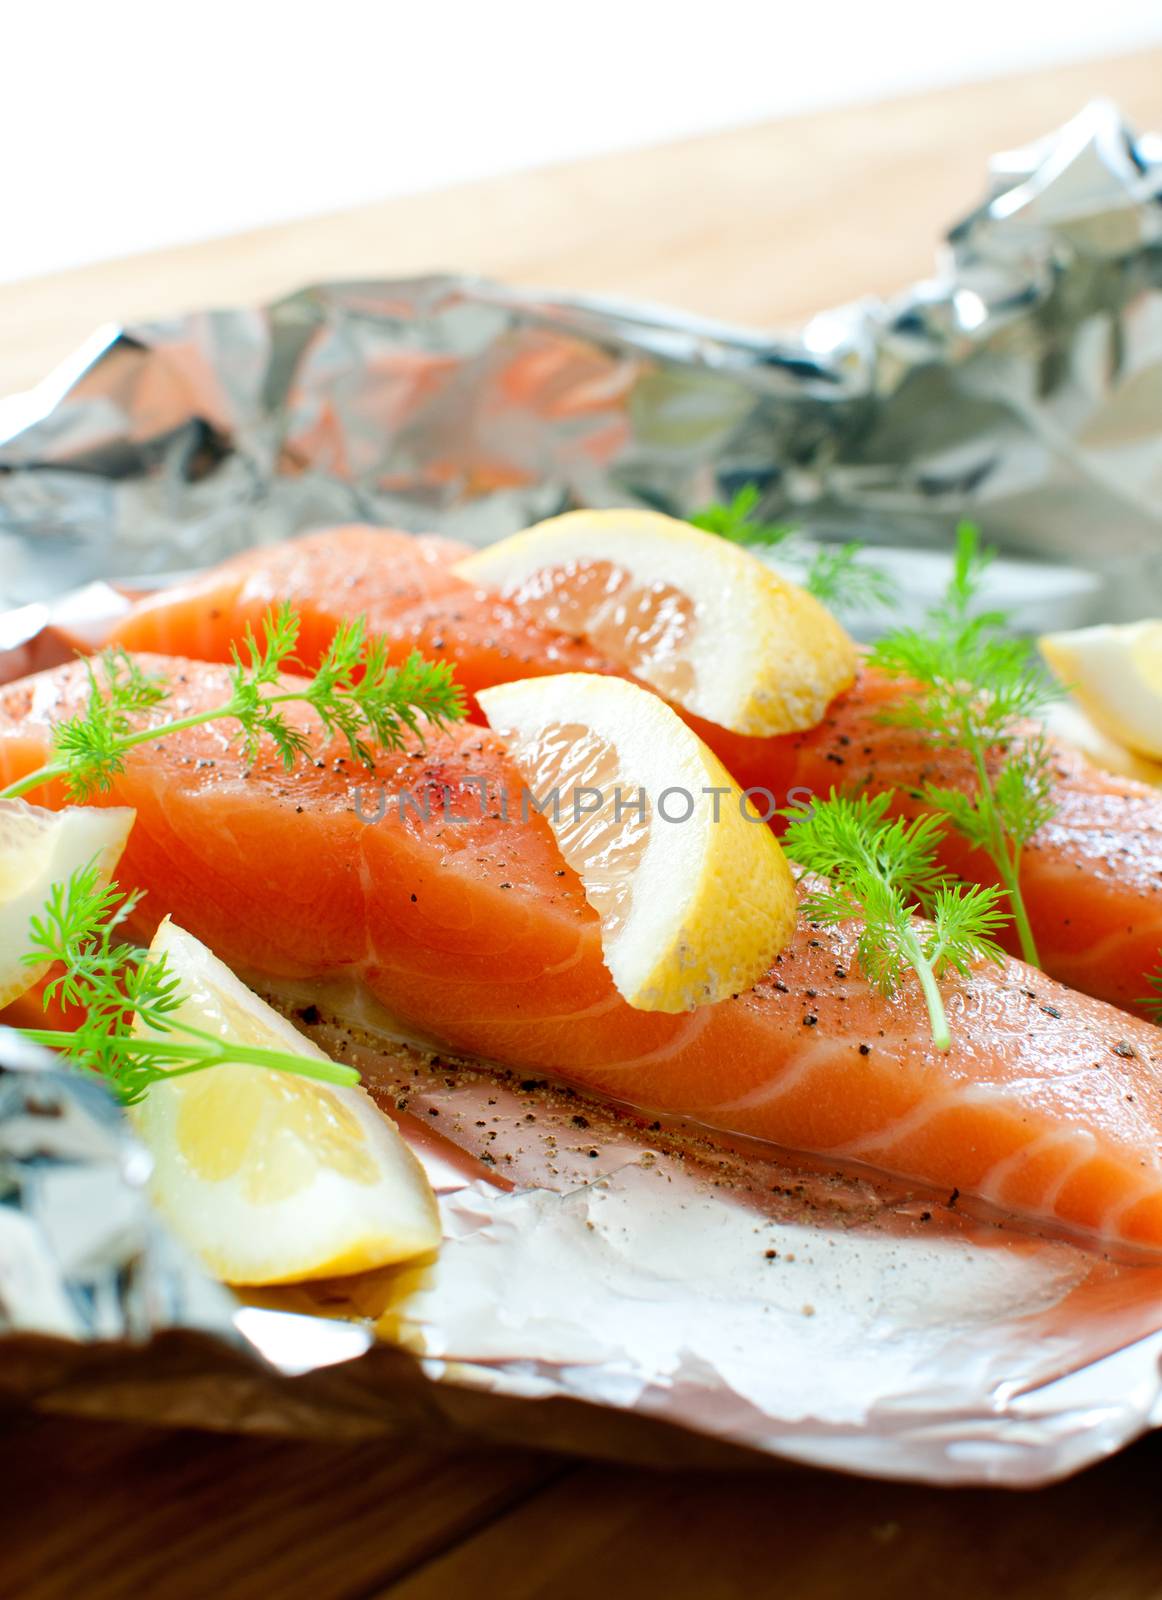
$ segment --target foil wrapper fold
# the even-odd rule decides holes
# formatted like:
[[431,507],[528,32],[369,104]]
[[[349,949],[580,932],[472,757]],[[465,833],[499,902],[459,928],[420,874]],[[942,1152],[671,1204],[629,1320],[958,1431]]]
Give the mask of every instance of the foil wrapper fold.
[[1135,138],[1111,105],[1096,102],[1050,140],[997,158],[987,201],[951,230],[938,274],[889,303],[866,301],[823,314],[784,339],[645,307],[549,297],[455,276],[314,286],[261,310],[217,310],[102,334],[35,392],[9,403],[0,420],[0,600],[22,605],[92,580],[161,575],[323,522],[363,520],[446,532],[482,543],[570,506],[641,504],[683,514],[750,481],[764,486],[763,514],[794,519],[815,536],[941,549],[956,518],[971,514],[1007,553],[1076,566],[1094,576],[1092,616],[1162,604],[1162,140]]
[[[85,640],[132,588],[313,525],[354,519],[443,531],[480,543],[570,506],[641,504],[684,514],[751,481],[763,486],[763,515],[793,518],[814,539],[861,537],[896,551],[909,584],[934,586],[953,523],[970,514],[1009,557],[999,579],[1038,628],[1159,609],[1162,593],[1162,140],[1136,137],[1100,103],[1044,142],[996,158],[987,200],[951,231],[938,275],[888,303],[869,301],[824,314],[784,339],[649,308],[542,296],[457,277],[313,287],[264,309],[212,311],[102,334],[36,391],[0,406],[0,678],[49,663]],[[432,1061],[390,1041],[369,1039],[357,1064],[421,1151],[440,1198],[446,1241],[435,1263],[355,1281],[237,1297],[208,1281],[149,1210],[146,1160],[104,1094],[0,1030],[0,1393],[85,1414],[350,1437],[403,1433],[521,1443],[659,1463],[775,1459],[952,1483],[1045,1483],[1115,1449],[1162,1418],[1162,1267],[1120,1263],[868,1177],[852,1177],[586,1102],[550,1085]]]
[[1162,1266],[1113,1263],[1078,1245],[966,1214],[954,1197],[934,1196],[593,1102],[550,1083],[428,1057],[391,1040],[324,1019],[309,1029],[323,1046],[356,1061],[369,1088],[399,1120],[438,1193],[445,1239],[436,1260],[347,1280],[234,1295],[207,1280],[151,1213],[144,1192],[150,1164],[99,1087],[62,1072],[0,1029],[0,1161],[5,1203],[0,1209],[1,1393],[59,1411],[230,1429],[350,1438],[389,1434],[542,1447],[659,1465],[785,1461],[936,1482],[1029,1485],[1054,1479],[1117,1448],[1162,1417]]

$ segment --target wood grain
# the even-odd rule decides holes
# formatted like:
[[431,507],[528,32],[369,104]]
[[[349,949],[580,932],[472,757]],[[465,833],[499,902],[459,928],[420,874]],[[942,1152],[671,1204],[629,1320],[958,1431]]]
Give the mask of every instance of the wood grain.
[[514,1454],[486,1458],[370,1445],[328,1445],[179,1432],[80,1421],[24,1417],[11,1420],[0,1441],[0,1591],[7,1600],[116,1600],[153,1594],[169,1600],[242,1600],[261,1595],[276,1600],[338,1600],[388,1585],[570,1469],[561,1460]]
[[[1162,1440],[1152,1439],[1076,1481],[1038,1494],[960,1493],[791,1473],[732,1476],[646,1474],[518,1454],[457,1455],[385,1444],[289,1443],[20,1416],[0,1427],[0,1595],[5,1600],[114,1600],[154,1593],[168,1600],[449,1600],[472,1592],[512,1600],[668,1595],[669,1600],[732,1600],[776,1593],[800,1600],[921,1595],[957,1600],[1002,1594],[1017,1600],[1141,1600],[1162,1594]],[[528,283],[652,299],[754,324],[792,324],[816,309],[867,293],[889,293],[926,272],[941,229],[980,196],[987,154],[1046,132],[1095,94],[1113,95],[1140,124],[1162,128],[1162,50],[1112,61],[806,118],[479,184],[0,288],[0,393],[31,383],[100,323],[156,316],[202,305],[255,303],[314,279],[463,269]]]
[[1144,1600],[1162,1593],[1162,1513],[1145,1487],[1162,1462],[1160,1441],[1152,1440],[1096,1472],[1033,1496],[1001,1491],[947,1491],[802,1474],[771,1478],[580,1471],[525,1500],[501,1521],[475,1533],[374,1594],[380,1600],[435,1600],[493,1592],[509,1600],[591,1600],[595,1596],[665,1596],[680,1600],[750,1600],[775,1594],[797,1600],[885,1600],[929,1596],[944,1600]]
[[898,1600],[905,1595],[967,1600],[1154,1600],[1162,1591],[1162,1517],[1157,1486],[1162,1466],[1162,1440],[1154,1437],[1075,1481],[1038,1493],[938,1490],[804,1473],[706,1474],[622,1470],[517,1454],[458,1455],[227,1437],[23,1416],[0,1433],[0,1592],[9,1600],[125,1600],[145,1595],[188,1600],[451,1600],[474,1595],[509,1600],[622,1600],[751,1600],[774,1593],[796,1600]]
[[1046,133],[1098,95],[1111,96],[1143,127],[1162,128],[1162,50],[789,120],[430,193],[0,288],[0,394],[31,385],[99,326],[214,305],[253,305],[318,279],[409,274],[444,269],[483,273],[514,282],[651,299],[755,325],[792,325],[813,311],[867,294],[888,294],[929,272],[942,231],[982,195],[988,156]]

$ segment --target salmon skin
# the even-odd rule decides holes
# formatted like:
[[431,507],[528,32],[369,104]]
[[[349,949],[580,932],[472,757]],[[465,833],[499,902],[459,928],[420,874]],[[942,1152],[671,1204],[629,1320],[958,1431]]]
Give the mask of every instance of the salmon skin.
[[[362,611],[399,660],[413,647],[450,660],[468,693],[516,678],[565,671],[617,671],[617,667],[580,641],[531,622],[495,597],[473,590],[450,570],[467,546],[360,526],[322,532],[285,545],[252,551],[199,578],[152,597],[126,616],[113,637],[123,646],[225,661],[247,622],[257,630],[264,609],[276,599],[290,599],[303,614],[302,662],[313,667],[340,621]],[[1060,741],[1053,744],[1057,816],[1025,852],[1021,884],[1042,964],[1058,980],[1129,1009],[1138,1009],[1162,950],[1162,791],[1101,772]],[[743,787],[765,789],[780,808],[816,793],[897,790],[897,810],[913,816],[921,809],[907,797],[927,780],[973,792],[976,776],[964,752],[938,751],[915,731],[884,725],[882,717],[910,691],[865,670],[853,688],[837,699],[821,724],[805,733],[760,740],[737,735],[690,716],[685,717]],[[949,833],[940,855],[945,868],[970,882],[997,883],[992,863]],[[1016,954],[1015,929],[1002,936]]]
[[[344,745],[328,742],[307,708],[288,708],[312,741],[310,755],[289,775],[271,750],[247,767],[221,724],[206,725],[136,749],[99,803],[134,806],[138,817],[117,875],[123,887],[145,890],[135,929],[144,937],[166,912],[239,969],[285,979],[357,978],[405,1029],[444,1050],[542,1073],[643,1110],[695,1119],[708,1127],[981,1198],[1020,1216],[1063,1225],[1097,1240],[1162,1254],[1162,1030],[1066,988],[1014,959],[944,983],[954,1047],[943,1055],[933,1048],[919,987],[909,979],[892,999],[881,998],[858,974],[855,921],[832,930],[804,925],[761,982],[737,997],[678,1016],[632,1010],[617,994],[602,959],[598,920],[542,817],[522,811],[520,778],[497,738],[468,724],[380,758],[373,776],[352,765]],[[86,695],[83,669],[76,663],[0,690],[0,782],[11,782],[44,760],[52,722],[76,709]],[[220,703],[229,690],[226,668],[143,657],[145,670],[169,675],[177,715]],[[59,785],[33,797],[60,804]]]

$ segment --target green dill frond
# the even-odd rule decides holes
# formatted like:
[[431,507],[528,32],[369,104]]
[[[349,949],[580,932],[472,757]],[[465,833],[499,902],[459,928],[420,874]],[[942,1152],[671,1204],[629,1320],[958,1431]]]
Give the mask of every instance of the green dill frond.
[[1024,842],[1032,838],[1056,816],[1057,807],[1051,751],[1043,735],[1035,734],[1014,743],[1001,770],[993,780],[994,799],[1002,827],[1010,838]]
[[1008,896],[1025,960],[1038,965],[1037,950],[1018,881],[1024,847],[1056,814],[1051,752],[1045,737],[1032,725],[1060,691],[1024,640],[1009,635],[1006,613],[979,609],[982,580],[994,553],[981,547],[977,529],[967,522],[958,528],[953,568],[944,596],[928,613],[923,626],[897,628],[874,647],[870,663],[881,672],[915,686],[915,692],[885,714],[885,720],[921,732],[932,745],[969,754],[976,784],[972,792],[926,783],[918,797],[994,863]]
[[69,880],[52,884],[42,912],[30,919],[28,949],[21,958],[26,966],[39,966],[48,961],[59,965],[44,988],[46,1004],[57,1000],[66,1006],[85,1005],[96,990],[111,986],[123,963],[114,935],[140,899],[139,894],[124,895],[116,886],[104,883],[96,860],[74,872]]
[[[975,961],[1004,959],[994,936],[1008,919],[999,890],[951,885],[937,864],[937,851],[943,836],[938,816],[924,815],[911,821],[889,815],[894,793],[849,798],[832,793],[806,811],[791,809],[782,847],[789,858],[811,876],[802,910],[806,920],[829,926],[861,918],[856,954],[865,979],[884,995],[894,992],[910,967],[923,988],[935,1044],[948,1049],[950,1037],[938,981],[949,970],[966,976]],[[930,926],[919,920],[927,912]]]
[[257,642],[250,624],[246,624],[242,648],[232,645],[231,698],[219,714],[232,717],[240,726],[239,740],[248,766],[257,760],[263,737],[271,739],[287,771],[311,746],[307,734],[290,723],[274,698],[263,692],[278,684],[283,673],[291,666],[300,631],[300,620],[290,605],[284,602],[266,612],[262,622],[262,643]]
[[287,680],[299,639],[300,621],[292,606],[284,602],[264,614],[260,642],[247,624],[241,648],[233,648],[229,695],[217,706],[162,720],[150,717],[170,699],[170,685],[147,675],[124,651],[111,651],[86,666],[90,691],[85,711],[56,725],[53,731],[53,759],[0,792],[0,799],[17,798],[54,779],[63,779],[72,798],[83,800],[110,788],[131,749],[181,731],[219,721],[237,724],[235,738],[248,765],[256,762],[265,740],[270,742],[287,770],[312,749],[312,736],[285,709],[296,702],[313,708],[328,734],[345,738],[352,755],[369,767],[374,764],[375,748],[399,749],[407,732],[422,741],[428,727],[442,728],[466,716],[466,699],[447,661],[429,661],[416,651],[398,668],[389,664],[383,639],[368,639],[364,617],[340,625],[314,675]]
[[228,1063],[251,1064],[341,1085],[359,1081],[353,1069],[284,1052],[232,1043],[201,1032],[178,1018],[187,998],[166,957],[117,938],[118,931],[140,897],[123,894],[115,884],[103,884],[97,860],[52,886],[41,914],[32,919],[25,964],[38,965],[47,959],[62,968],[45,987],[45,1005],[55,1000],[81,1009],[82,1017],[75,1030],[19,1029],[31,1041],[56,1050],[78,1069],[103,1081],[123,1104],[134,1104],[173,1070],[188,1072]]
[[937,975],[949,970],[968,977],[972,964],[983,959],[1003,966],[1005,954],[995,937],[1011,919],[1005,907],[1003,890],[994,886],[967,886],[944,884],[937,890],[929,908],[932,932],[925,946],[925,952]]
[[864,547],[858,540],[835,546],[825,545],[812,553],[792,523],[759,521],[755,516],[762,497],[759,487],[751,482],[739,490],[728,504],[710,504],[687,519],[696,527],[742,546],[780,551],[780,564],[794,568],[803,586],[823,604],[838,609],[871,606],[889,607],[895,602],[898,591],[888,572],[864,559]]
[[856,886],[858,892],[875,880],[889,881],[905,894],[924,904],[942,880],[934,855],[942,835],[937,819],[926,815],[912,821],[887,816],[894,799],[892,791],[849,798],[832,791],[828,801],[815,803],[806,811],[791,811],[783,846],[788,856],[806,871]]
[[344,736],[353,757],[369,767],[374,764],[374,754],[364,735],[382,749],[400,749],[407,733],[423,738],[424,723],[440,728],[463,719],[466,709],[464,693],[447,661],[431,661],[415,650],[397,667],[388,663],[386,644],[380,639],[365,645],[362,618],[338,636],[320,666],[307,697],[330,733]]
[[975,797],[960,790],[948,788],[928,782],[917,793],[917,797],[935,817],[944,819],[975,849],[987,849],[992,837],[989,821],[982,817],[979,805]]
[[285,601],[267,610],[261,624],[263,638],[261,647],[256,640],[249,622],[245,626],[242,652],[235,646],[230,647],[234,667],[233,680],[236,687],[269,685],[277,682],[281,674],[296,663],[294,656],[301,629],[300,619],[290,603]]
[[55,763],[61,767],[71,799],[83,802],[99,792],[107,792],[124,766],[124,739],[142,718],[164,703],[169,690],[162,680],[149,677],[134,659],[121,649],[109,649],[84,665],[89,689],[85,710],[55,725],[51,738]]
[[1153,993],[1142,998],[1138,1003],[1149,1011],[1154,1022],[1162,1027],[1162,962],[1159,967],[1147,977],[1147,984]]
[[761,499],[761,491],[758,485],[750,482],[738,490],[729,503],[711,503],[688,518],[692,525],[737,544],[772,548],[786,542],[796,532],[793,524],[778,522],[762,522],[755,515]]
[[804,587],[822,603],[831,608],[842,610],[860,606],[891,607],[898,601],[898,586],[886,570],[864,559],[864,545],[857,540],[838,546],[826,546],[818,550],[812,559],[804,577]]
[[995,559],[995,550],[991,547],[982,547],[978,526],[963,519],[956,528],[956,544],[952,575],[943,600],[937,610],[942,617],[955,626],[968,620],[971,609],[977,599],[986,571]]

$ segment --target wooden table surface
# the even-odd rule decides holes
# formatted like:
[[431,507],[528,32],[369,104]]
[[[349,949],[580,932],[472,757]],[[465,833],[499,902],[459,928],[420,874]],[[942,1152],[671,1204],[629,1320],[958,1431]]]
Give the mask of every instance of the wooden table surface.
[[[809,1474],[661,1474],[519,1454],[446,1454],[395,1445],[326,1445],[159,1431],[21,1414],[0,1421],[0,1597],[27,1600],[277,1596],[277,1600],[443,1600],[472,1592],[506,1597],[660,1595],[716,1600],[776,1592],[800,1600],[847,1595],[1129,1600],[1162,1595],[1162,1440],[1151,1439],[1067,1485],[1029,1495],[943,1491]],[[889,293],[929,271],[940,231],[981,194],[986,157],[1047,132],[1096,95],[1111,95],[1140,126],[1162,129],[1162,50],[869,107],[817,115],[404,200],[0,288],[0,394],[31,384],[99,324],[154,316],[194,306],[250,303],[314,280],[460,268],[523,283],[640,297],[767,326],[790,326],[812,311],[867,293]]]

